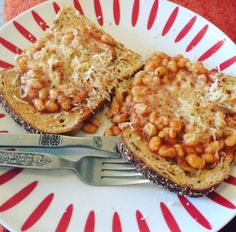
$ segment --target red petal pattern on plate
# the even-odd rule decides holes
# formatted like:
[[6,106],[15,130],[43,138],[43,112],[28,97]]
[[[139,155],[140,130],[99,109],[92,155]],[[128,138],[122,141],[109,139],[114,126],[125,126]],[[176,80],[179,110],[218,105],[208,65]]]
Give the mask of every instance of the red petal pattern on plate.
[[0,44],[12,52],[16,54],[21,54],[23,51],[19,48],[15,46],[15,45],[1,37],[0,38]]
[[36,207],[29,217],[28,217],[24,223],[21,228],[21,232],[22,231],[28,230],[31,227],[41,218],[48,208],[51,203],[53,199],[54,195],[53,193],[52,193],[47,196],[47,197],[42,200],[40,204]]
[[178,195],[178,197],[180,201],[183,206],[195,221],[204,227],[210,230],[212,229],[212,227],[210,223],[208,221],[201,213],[187,198],[183,196]]
[[220,41],[219,41],[210,48],[205,52],[201,56],[198,60],[199,61],[203,61],[210,57],[211,56],[219,50],[223,45],[225,41],[225,39]]
[[236,63],[236,56],[234,56],[228,59],[222,63],[217,67],[213,69],[212,70],[212,71],[221,72],[223,71],[235,63]]
[[74,7],[79,11],[81,15],[84,15],[82,8],[79,2],[79,0],[74,0]]
[[53,7],[56,14],[58,13],[60,9],[59,5],[55,2],[53,2]]
[[158,10],[159,1],[157,0],[155,0],[151,9],[149,16],[147,25],[147,29],[150,30],[152,27],[155,21]]
[[15,177],[20,173],[21,173],[23,169],[19,168],[15,168],[11,169],[4,173],[0,175],[0,185],[2,185],[9,181]]
[[16,28],[21,34],[21,35],[31,42],[33,43],[37,41],[35,40],[37,40],[35,36],[30,33],[27,29],[22,26],[22,25],[15,21],[13,21],[13,24]]
[[0,118],[4,118],[6,115],[1,113],[0,114]]
[[47,25],[47,24],[41,17],[38,13],[33,10],[32,9],[32,13],[31,11],[33,17],[38,25],[40,26],[43,31],[44,31],[48,28],[50,27]]
[[181,232],[181,231],[174,217],[166,205],[162,202],[161,201],[160,205],[163,216],[167,224],[167,225],[171,232]]
[[88,215],[84,229],[84,232],[94,232],[95,228],[95,215],[94,211],[90,211],[89,215]]
[[225,182],[236,186],[236,177],[230,176],[225,180]]
[[15,194],[1,205],[0,208],[0,212],[3,212],[13,207],[25,199],[36,187],[38,183],[38,181],[34,181],[25,187]]
[[15,66],[2,60],[0,60],[0,68],[5,68],[3,69],[7,68],[11,68]]
[[176,38],[174,42],[176,43],[182,40],[187,34],[191,29],[196,21],[197,17],[198,16],[193,16],[195,17],[192,17],[189,21],[183,28],[179,33]]
[[9,131],[5,130],[0,130],[0,133],[9,133]]
[[95,12],[97,19],[97,20],[101,27],[103,24],[103,17],[100,1],[98,0],[94,0],[94,6]]
[[168,33],[175,21],[178,14],[179,8],[180,7],[176,7],[171,14],[168,19],[164,27],[162,32],[162,36],[164,36]]
[[114,20],[116,25],[119,25],[120,19],[120,5],[119,0],[113,0],[113,10]]
[[138,209],[136,212],[136,218],[139,229],[140,232],[150,232],[150,230],[143,215],[142,214]]
[[219,194],[215,192],[210,192],[212,193],[208,194],[208,198],[214,201],[215,203],[220,204],[220,205],[230,209],[236,209],[236,206],[228,200]]
[[205,25],[196,35],[193,39],[189,44],[186,49],[186,52],[188,52],[192,50],[202,39],[206,33],[209,27],[209,25]]
[[122,232],[122,228],[119,215],[116,211],[113,216],[112,227],[112,232]]
[[132,26],[135,27],[138,19],[140,6],[140,0],[134,0],[132,12]]
[[56,231],[57,232],[63,232],[67,231],[67,229],[69,225],[73,211],[73,206],[71,203],[67,208],[65,212],[61,218],[57,226]]

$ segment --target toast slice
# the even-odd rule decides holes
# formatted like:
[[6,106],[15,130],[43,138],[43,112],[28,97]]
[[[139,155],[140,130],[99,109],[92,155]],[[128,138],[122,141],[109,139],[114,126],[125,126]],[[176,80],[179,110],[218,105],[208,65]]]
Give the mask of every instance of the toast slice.
[[170,57],[166,54],[156,51],[146,62],[143,70],[136,73],[133,78],[122,82],[116,90],[116,94],[107,113],[113,124],[104,134],[119,136],[117,148],[123,158],[135,166],[145,177],[169,190],[179,194],[194,197],[199,197],[207,194],[213,190],[228,177],[236,146],[236,113],[235,109],[236,97],[235,85],[236,81],[235,77],[209,71],[199,62],[193,64],[181,55]]
[[123,158],[135,166],[137,170],[143,174],[146,178],[170,191],[175,192],[181,195],[184,195],[192,197],[200,197],[206,195],[214,190],[223,180],[227,178],[230,172],[230,164],[232,161],[232,157],[228,156],[222,157],[215,167],[211,169],[194,170],[196,172],[190,172],[185,170],[175,163],[170,159],[169,160],[160,156],[154,157],[148,148],[142,140],[131,128],[126,128],[122,133],[117,144],[117,148]]
[[[63,64],[58,63],[63,67],[57,72],[64,77],[71,74],[72,64],[73,61],[73,72],[71,76],[79,76],[76,81],[79,82],[78,86],[73,82],[69,85],[70,80],[66,79],[63,83],[58,83],[55,89],[64,95],[71,105],[66,104],[63,110],[61,105],[54,107],[54,110],[45,110],[45,106],[36,108],[35,99],[30,99],[25,86],[22,92],[23,79],[22,76],[26,76],[25,71],[20,70],[20,64],[14,68],[0,71],[0,101],[5,109],[16,122],[24,127],[28,131],[34,133],[54,133],[56,134],[73,133],[79,130],[85,121],[95,114],[109,100],[112,93],[119,81],[130,77],[143,66],[143,61],[140,55],[128,49],[120,43],[115,40],[84,16],[80,15],[74,8],[67,6],[61,9],[56,17],[54,23],[49,30],[50,38],[42,48],[39,44],[48,36],[48,32],[31,47],[23,52],[17,59],[26,56],[28,60],[37,56],[40,52],[45,54],[40,59],[47,65],[57,65],[53,63],[58,56],[53,57],[49,54],[43,53],[47,45],[49,49],[53,48],[55,53],[67,58]],[[63,36],[73,31],[73,43],[80,41],[78,45],[68,44],[62,40],[56,39],[57,35]],[[84,90],[87,86],[89,89],[84,98],[80,102],[72,103],[75,100],[73,94]],[[55,88],[55,79],[51,80],[51,75],[46,81],[50,83],[51,88]],[[28,62],[28,66],[27,75],[30,75],[31,68],[34,64]],[[37,99],[41,105],[47,100]],[[77,49],[76,54],[70,53],[72,49]],[[70,88],[74,89],[67,96],[67,91]],[[37,90],[36,96],[39,97],[40,86]],[[52,71],[47,70],[46,75]],[[66,55],[61,54],[64,50]],[[84,87],[84,82],[88,85]],[[59,100],[54,101],[58,104]],[[55,47],[55,40],[57,46]]]

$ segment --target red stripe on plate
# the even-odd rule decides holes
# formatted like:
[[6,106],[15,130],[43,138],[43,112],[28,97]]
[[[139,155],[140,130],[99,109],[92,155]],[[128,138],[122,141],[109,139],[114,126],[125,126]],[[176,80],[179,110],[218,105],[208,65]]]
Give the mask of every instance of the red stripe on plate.
[[12,52],[16,54],[21,54],[23,51],[19,48],[15,46],[15,45],[1,37],[0,38],[0,44],[1,44],[6,48]]
[[191,29],[196,21],[197,17],[198,16],[193,16],[195,17],[192,17],[189,21],[183,28],[179,33],[176,38],[175,40],[175,44],[176,43],[182,40],[187,34]]
[[6,115],[1,113],[0,114],[0,118],[4,118]]
[[134,0],[132,12],[132,26],[135,27],[138,19],[140,6],[140,1],[138,0]]
[[11,169],[4,173],[0,175],[0,185],[2,185],[6,183],[15,177],[22,172],[23,169],[19,168],[14,168],[12,169]]
[[0,67],[5,69],[6,68],[11,68],[15,66],[2,60],[0,60]]
[[168,19],[164,27],[162,32],[162,36],[164,36],[168,33],[175,21],[178,14],[179,8],[180,7],[176,7],[171,14]]
[[122,228],[120,218],[118,213],[116,211],[113,216],[112,227],[112,232],[122,232]]
[[94,232],[95,226],[95,215],[94,211],[90,211],[90,212],[87,218],[84,230],[84,232]]
[[98,22],[102,27],[103,23],[103,17],[100,1],[98,0],[94,0],[94,6],[95,12],[97,19]]
[[67,208],[65,212],[61,218],[56,229],[56,232],[63,232],[67,231],[67,229],[69,225],[73,211],[73,206],[71,203]]
[[34,181],[22,189],[6,201],[0,206],[0,212],[3,212],[13,207],[25,199],[36,187],[38,183],[38,181]]
[[81,15],[84,15],[82,8],[80,4],[79,0],[74,0],[74,7],[79,11]]
[[41,202],[34,210],[31,214],[26,220],[22,226],[21,229],[23,231],[27,230],[31,227],[41,218],[48,208],[51,203],[53,199],[54,195],[55,194],[51,193],[45,198]]
[[193,39],[189,44],[186,49],[186,52],[188,52],[192,50],[202,39],[206,33],[209,27],[209,25],[205,25],[196,35]]
[[120,5],[119,0],[113,0],[113,10],[114,20],[116,25],[119,25],[120,19]]
[[219,194],[215,192],[211,192],[213,193],[208,194],[208,198],[214,201],[215,203],[220,204],[220,205],[230,209],[236,209],[236,206],[228,200]]
[[147,25],[147,29],[150,30],[152,27],[155,21],[158,10],[159,1],[157,0],[155,0],[153,4],[150,12],[148,21]]
[[236,56],[234,56],[230,58],[225,61],[216,67],[211,70],[211,71],[220,72],[224,71],[226,69],[231,66],[235,63],[236,63]]
[[236,186],[236,177],[230,176],[225,180],[225,182]]
[[210,48],[205,52],[204,51],[204,55],[203,53],[198,60],[199,61],[203,61],[205,60],[217,52],[223,45],[225,41],[225,39],[220,41],[219,41]]
[[171,232],[181,232],[181,231],[174,217],[166,205],[162,202],[161,201],[160,205],[163,216]]
[[139,229],[140,232],[150,232],[150,230],[147,224],[145,219],[142,214],[138,209],[136,212],[136,219]]
[[178,195],[178,197],[180,201],[183,206],[195,221],[207,229],[211,230],[212,228],[211,224],[208,221],[194,205],[186,198],[182,196]]
[[44,31],[48,28],[50,27],[47,25],[47,24],[41,17],[38,13],[33,10],[31,11],[33,12],[31,12],[33,16],[33,17],[38,25],[40,26],[43,31]]
[[16,28],[21,34],[21,35],[31,42],[33,43],[36,42],[37,38],[36,40],[36,37],[32,34],[25,28],[20,24],[18,22],[14,21],[13,20],[13,24]]
[[60,8],[60,6],[55,2],[53,2],[53,7],[56,14],[59,12]]
[[5,130],[0,130],[0,133],[9,133],[9,131]]

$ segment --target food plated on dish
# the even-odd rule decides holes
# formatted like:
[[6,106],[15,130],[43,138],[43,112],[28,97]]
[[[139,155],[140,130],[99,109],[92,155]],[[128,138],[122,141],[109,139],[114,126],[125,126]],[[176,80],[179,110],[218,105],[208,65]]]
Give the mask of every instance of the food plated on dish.
[[236,142],[235,125],[235,81],[233,77],[209,71],[200,63],[192,63],[181,55],[171,57],[161,52],[156,52],[147,60],[143,69],[143,58],[138,54],[125,47],[109,35],[97,27],[85,17],[80,15],[71,7],[65,7],[60,10],[52,27],[36,42],[16,58],[16,67],[10,70],[1,71],[0,81],[1,102],[7,112],[28,131],[58,134],[73,133],[84,127],[84,131],[91,132],[95,131],[88,128],[92,126],[98,127],[99,121],[90,118],[110,100],[111,105],[107,110],[107,115],[114,124],[104,134],[119,136],[117,147],[122,157],[135,165],[137,169],[149,179],[171,191],[181,194],[195,197],[207,194],[215,189],[229,174]]

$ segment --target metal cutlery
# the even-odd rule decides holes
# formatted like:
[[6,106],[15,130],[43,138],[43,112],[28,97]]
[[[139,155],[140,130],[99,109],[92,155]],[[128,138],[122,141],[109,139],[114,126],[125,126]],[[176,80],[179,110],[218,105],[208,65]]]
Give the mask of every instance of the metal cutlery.
[[124,160],[118,157],[116,158],[107,157],[85,156],[81,158],[77,161],[72,161],[53,155],[45,153],[28,152],[20,151],[0,151],[0,166],[11,167],[16,167],[32,169],[41,170],[47,170],[66,169],[74,171],[80,178],[84,183],[91,185],[101,186],[105,186],[112,185],[110,186],[121,185],[127,185],[144,183],[148,183],[150,180],[145,179],[141,173],[138,173],[134,167]]
[[55,147],[53,148],[60,147],[84,147],[91,148],[104,151],[115,152],[115,148],[117,140],[117,136],[104,136],[84,137],[68,136],[53,134],[0,134],[0,147]]

